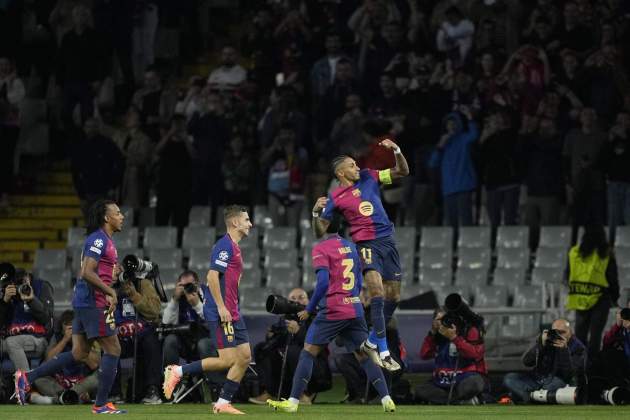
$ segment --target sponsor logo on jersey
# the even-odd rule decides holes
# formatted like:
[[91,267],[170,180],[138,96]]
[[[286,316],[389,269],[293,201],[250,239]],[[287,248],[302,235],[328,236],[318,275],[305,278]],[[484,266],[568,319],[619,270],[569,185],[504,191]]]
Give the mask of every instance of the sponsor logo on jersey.
[[359,210],[360,214],[367,217],[371,216],[374,212],[374,208],[371,202],[367,201],[362,201],[359,205]]

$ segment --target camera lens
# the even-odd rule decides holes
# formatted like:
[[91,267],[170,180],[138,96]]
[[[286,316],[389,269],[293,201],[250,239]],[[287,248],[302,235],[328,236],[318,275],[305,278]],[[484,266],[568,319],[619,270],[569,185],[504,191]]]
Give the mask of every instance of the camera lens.
[[188,283],[183,286],[185,293],[190,294],[196,293],[197,291],[197,286],[193,283]]
[[32,291],[32,289],[30,285],[28,284],[23,284],[18,287],[18,292],[23,295],[30,295]]

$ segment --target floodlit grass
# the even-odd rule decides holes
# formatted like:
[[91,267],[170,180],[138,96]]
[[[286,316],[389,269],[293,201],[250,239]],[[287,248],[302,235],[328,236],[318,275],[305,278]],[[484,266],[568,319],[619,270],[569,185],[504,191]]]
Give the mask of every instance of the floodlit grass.
[[[302,406],[297,414],[275,413],[269,407],[244,404],[236,405],[253,419],[282,419],[291,418],[354,420],[391,418],[402,419],[536,419],[630,419],[630,407],[594,406],[499,406],[495,405],[439,407],[435,406],[400,406],[395,414],[385,414],[379,405],[363,406],[321,403],[310,406]],[[23,419],[28,420],[79,419],[93,418],[89,406],[26,406],[0,405],[0,419],[5,420]],[[183,419],[187,420],[206,419],[212,415],[210,406],[203,404],[182,404],[178,405],[145,406],[141,405],[123,405],[119,407],[129,409],[129,414],[120,417],[125,420],[142,419]]]

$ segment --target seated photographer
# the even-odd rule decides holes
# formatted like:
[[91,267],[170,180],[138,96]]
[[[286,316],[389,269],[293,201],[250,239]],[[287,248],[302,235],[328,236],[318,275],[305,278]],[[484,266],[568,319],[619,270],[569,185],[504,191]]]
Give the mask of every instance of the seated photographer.
[[[603,349],[594,359],[592,364],[588,370],[588,403],[607,403],[617,405],[630,403],[630,304],[626,308],[618,310],[616,314],[616,321],[611,328],[605,335],[603,341]],[[616,388],[623,392],[611,394],[606,391]]]
[[[136,401],[140,395],[145,395],[141,402],[145,404],[161,404],[160,387],[162,380],[162,360],[161,347],[156,329],[160,319],[161,304],[152,280],[145,278],[135,278],[124,282],[119,278],[117,283],[118,301],[114,314],[121,346],[121,358],[134,357],[134,335],[137,341],[137,355],[133,362],[136,370]],[[119,367],[117,376],[110,395],[116,395],[116,400],[121,401],[120,394],[121,369]],[[126,394],[133,399],[131,385]]]
[[513,402],[528,403],[532,401],[531,392],[539,390],[555,391],[568,385],[576,386],[580,375],[584,373],[587,352],[585,346],[573,333],[568,321],[561,319],[557,319],[552,324],[551,330],[545,330],[537,337],[534,345],[523,355],[522,360],[525,367],[534,369],[528,373],[508,373],[505,377],[503,382],[505,387],[509,389]]
[[[267,400],[276,398],[280,384],[284,353],[286,348],[287,353],[284,379],[282,383],[281,398],[288,398],[292,384],[292,379],[299,360],[299,355],[303,348],[307,330],[313,318],[303,321],[298,321],[296,316],[290,315],[283,315],[268,330],[265,341],[257,344],[254,349],[255,359],[258,373],[264,389],[263,393],[257,397],[253,397],[248,400],[255,404],[265,404]],[[331,374],[328,364],[326,352],[322,352],[314,361],[313,373],[305,392],[300,398],[300,404],[310,404],[315,397],[317,392],[322,392],[331,388]],[[287,297],[289,301],[298,303],[304,306],[308,305],[309,301],[307,293],[302,288],[297,288],[290,291]]]
[[[48,282],[32,278],[31,274],[20,269],[12,271],[12,266],[2,282],[0,293],[0,329],[6,330],[6,336],[0,347],[14,364],[16,369],[30,371],[29,358],[39,358],[43,356],[47,346],[47,337],[50,331],[54,308],[52,287]],[[5,273],[4,266],[1,270]]]
[[[346,385],[346,396],[344,401],[348,403],[355,403],[360,404],[365,403],[365,396],[367,377],[363,369],[353,353],[339,353],[334,356],[335,365],[344,378]],[[386,327],[386,336],[388,348],[392,357],[400,366],[404,366],[401,355],[401,344],[395,318],[392,318]],[[395,395],[393,390],[401,379],[403,373],[403,369],[393,372],[386,369],[382,369],[390,394]],[[360,298],[363,305],[366,322],[369,328],[371,327],[370,306],[366,287],[361,290]],[[378,395],[373,386],[370,386],[366,400],[370,401]],[[336,344],[340,347],[345,346],[338,337]]]
[[458,293],[447,296],[445,304],[446,309],[439,309],[435,311],[432,326],[423,342],[420,354],[423,360],[434,358],[435,364],[432,379],[415,387],[415,398],[417,402],[435,404],[448,404],[452,402],[463,404],[479,404],[478,396],[487,388],[487,369],[485,359],[485,348],[483,339],[484,327],[483,318],[471,311]]
[[[89,403],[96,394],[98,383],[98,368],[100,361],[100,348],[95,342],[85,362],[74,362],[53,376],[41,377],[34,381],[32,390],[29,396],[29,402],[35,404],[66,404]],[[75,313],[71,310],[67,310],[60,315],[58,324],[47,350],[45,360],[48,361],[61,353],[72,350],[72,321]]]
[[[162,319],[163,327],[170,326],[191,326],[186,330],[178,330],[166,333],[163,342],[163,366],[179,364],[180,357],[189,361],[204,359],[208,357],[216,356],[217,352],[208,334],[204,320],[203,307],[204,298],[209,291],[205,285],[200,286],[197,272],[187,270],[181,273],[177,280],[172,299],[169,302],[164,311]],[[216,373],[208,372],[208,376],[218,375]]]

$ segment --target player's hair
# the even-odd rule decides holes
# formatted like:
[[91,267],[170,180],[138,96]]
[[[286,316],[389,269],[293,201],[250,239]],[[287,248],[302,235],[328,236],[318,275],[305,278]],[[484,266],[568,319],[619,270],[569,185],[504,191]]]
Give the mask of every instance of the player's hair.
[[64,325],[71,324],[74,317],[74,311],[72,310],[64,310],[59,317],[59,325],[62,329],[60,332],[63,333],[63,327]]
[[343,228],[342,219],[340,215],[336,212],[333,212],[332,219],[331,217],[330,222],[326,230],[326,233],[331,234],[340,234]]
[[248,210],[245,206],[233,204],[234,205],[229,205],[225,207],[223,211],[224,221],[227,224],[229,220],[240,215],[240,213],[245,212],[249,211]]
[[333,173],[334,174],[336,178],[336,172],[338,168],[346,159],[351,158],[349,155],[340,155],[332,159],[331,164],[331,169]]
[[104,225],[105,221],[104,219],[107,212],[107,207],[110,205],[115,205],[115,202],[111,200],[98,200],[91,206],[88,212],[86,220],[86,231],[88,235],[98,230]]
[[178,277],[178,281],[185,277],[190,276],[192,276],[195,282],[195,283],[199,283],[199,279],[198,275],[195,271],[189,270],[184,270]]

